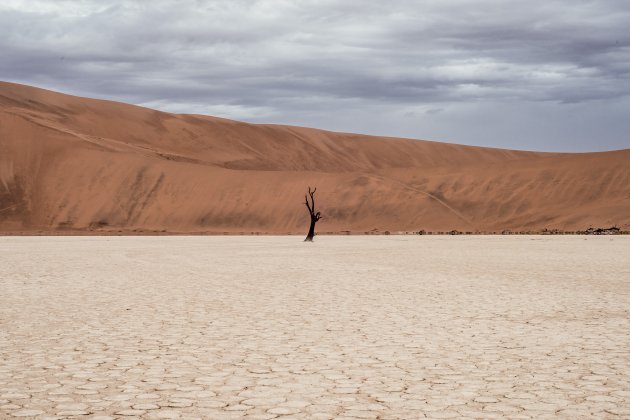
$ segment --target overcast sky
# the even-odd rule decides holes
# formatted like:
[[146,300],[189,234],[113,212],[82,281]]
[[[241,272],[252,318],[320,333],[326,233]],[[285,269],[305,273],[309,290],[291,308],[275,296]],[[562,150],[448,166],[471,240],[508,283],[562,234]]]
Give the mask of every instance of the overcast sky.
[[343,131],[427,139],[458,143],[533,150],[582,151],[630,148],[630,0],[387,0],[158,0],[144,1],[50,0],[1,0],[0,5],[0,79],[44,87],[83,96],[112,99],[179,113],[202,113],[253,122],[293,124]]

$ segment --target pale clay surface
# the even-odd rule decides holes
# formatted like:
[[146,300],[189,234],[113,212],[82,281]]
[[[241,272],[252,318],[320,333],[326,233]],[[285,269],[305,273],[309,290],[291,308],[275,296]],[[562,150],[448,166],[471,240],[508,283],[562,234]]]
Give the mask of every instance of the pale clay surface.
[[330,418],[630,418],[630,237],[319,237],[311,245],[296,237],[0,237],[0,417],[113,419]]

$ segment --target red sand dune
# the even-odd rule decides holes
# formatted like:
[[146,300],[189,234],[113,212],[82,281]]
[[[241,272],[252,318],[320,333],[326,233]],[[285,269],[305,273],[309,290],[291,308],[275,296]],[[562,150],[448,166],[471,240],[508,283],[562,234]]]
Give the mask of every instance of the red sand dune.
[[615,225],[627,230],[630,226],[630,149],[611,152],[575,154],[541,153],[484,148],[415,140],[376,137],[278,125],[255,125],[206,116],[172,114],[120,103],[76,97],[22,85],[0,82],[0,233],[93,232],[140,232],[217,233],[223,232],[302,233],[308,228],[308,213],[302,202],[307,186],[317,186],[317,206],[324,216],[317,229],[322,232],[418,231],[520,231],[550,229],[574,230]]

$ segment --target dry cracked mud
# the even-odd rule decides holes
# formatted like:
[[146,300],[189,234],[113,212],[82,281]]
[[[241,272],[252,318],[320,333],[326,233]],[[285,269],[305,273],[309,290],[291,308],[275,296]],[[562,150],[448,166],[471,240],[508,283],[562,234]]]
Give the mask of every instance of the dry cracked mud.
[[304,244],[299,237],[2,237],[0,241],[0,418],[185,419],[283,419],[546,418],[630,418],[630,237],[323,237]]

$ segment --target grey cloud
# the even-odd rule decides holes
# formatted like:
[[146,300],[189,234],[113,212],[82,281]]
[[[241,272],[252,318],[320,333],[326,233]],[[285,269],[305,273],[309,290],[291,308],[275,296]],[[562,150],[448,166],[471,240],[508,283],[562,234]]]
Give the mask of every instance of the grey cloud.
[[[0,79],[42,86],[81,95],[101,97],[151,106],[174,112],[207,113],[250,121],[298,124],[331,129],[444,140],[463,143],[527,149],[564,150],[598,150],[630,147],[629,124],[624,116],[630,114],[630,2],[611,0],[588,1],[552,0],[546,2],[486,0],[417,1],[393,0],[388,2],[313,0],[208,0],[99,2],[95,0],[69,1],[7,1],[0,6],[0,54]],[[523,136],[525,122],[537,126],[536,136]],[[605,141],[591,141],[586,134],[598,129]],[[591,125],[575,131],[575,120]]]

